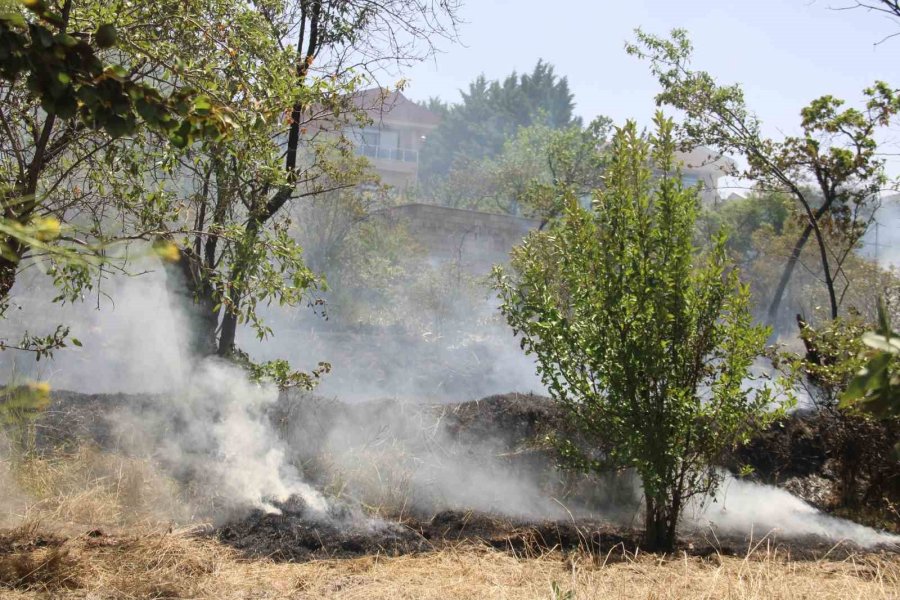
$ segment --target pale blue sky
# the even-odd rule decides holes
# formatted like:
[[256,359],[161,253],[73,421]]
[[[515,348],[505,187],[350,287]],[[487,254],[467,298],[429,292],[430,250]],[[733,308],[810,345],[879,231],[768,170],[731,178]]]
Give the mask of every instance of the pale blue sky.
[[[638,26],[649,32],[661,34],[679,26],[689,31],[695,47],[695,67],[713,73],[722,83],[742,82],[748,103],[760,116],[770,134],[796,131],[799,109],[814,98],[827,93],[858,103],[862,89],[878,78],[900,85],[900,36],[876,46],[875,42],[900,29],[900,25],[881,15],[859,11],[835,11],[828,8],[851,4],[853,0],[748,0],[702,1],[630,0],[626,2],[571,0],[465,0],[460,45],[444,45],[444,53],[405,72],[411,82],[406,95],[419,101],[435,95],[447,100],[458,100],[458,92],[482,72],[489,78],[501,78],[513,70],[529,71],[540,57],[554,65],[558,74],[567,76],[577,104],[576,111],[587,120],[602,113],[619,122],[631,117],[646,125],[654,110],[653,98],[658,88],[645,63],[625,53],[623,47]],[[900,128],[892,133],[884,150],[900,152]],[[893,157],[890,171],[900,173],[900,160]]]

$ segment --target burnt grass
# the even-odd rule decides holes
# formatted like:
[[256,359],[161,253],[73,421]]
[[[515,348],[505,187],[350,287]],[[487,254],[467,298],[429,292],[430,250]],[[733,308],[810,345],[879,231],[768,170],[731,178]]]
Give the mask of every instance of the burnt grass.
[[[633,557],[641,552],[640,532],[596,520],[582,519],[536,521],[510,518],[472,511],[445,510],[427,518],[408,518],[398,521],[346,521],[333,515],[311,516],[305,512],[282,508],[281,515],[257,511],[206,533],[237,549],[248,558],[265,558],[278,561],[297,562],[319,559],[336,559],[375,555],[395,556],[435,551],[463,544],[478,545],[506,552],[521,558],[540,556],[549,552],[587,552],[600,561],[613,562]],[[892,554],[900,552],[896,547],[862,548],[851,543],[836,544],[831,540],[812,536],[787,538],[769,534],[764,540],[694,531],[680,534],[674,553],[680,556],[745,556],[754,552],[777,549],[778,553],[796,560],[842,559],[854,555],[877,552]]]
[[429,519],[409,518],[397,522],[373,521],[350,523],[329,519],[323,520],[285,510],[280,515],[255,512],[245,518],[220,527],[211,533],[219,540],[236,548],[249,557],[288,561],[302,561],[321,558],[347,558],[365,555],[397,556],[438,550],[464,542],[480,544],[523,556],[536,555],[555,550],[591,549],[595,552],[609,552],[615,549],[633,553],[637,547],[635,541],[597,523],[581,521],[518,521],[482,513],[449,510],[440,512]]
[[[280,514],[255,510],[205,530],[201,535],[213,536],[248,557],[287,561],[378,555],[393,556],[431,551],[462,543],[477,543],[523,556],[538,555],[550,551],[588,551],[606,560],[614,560],[640,552],[640,530],[582,517],[553,520],[518,519],[466,510],[447,510],[432,514],[416,513],[393,519],[372,519],[353,506],[333,502],[328,514],[313,514],[296,497],[279,506]],[[566,427],[564,415],[550,399],[538,395],[506,394],[458,404],[444,404],[432,408],[448,433],[462,443],[491,439],[510,449],[527,448],[528,452],[515,452],[516,460],[526,460],[533,465],[553,465],[552,450],[540,442],[548,435]],[[804,487],[796,482],[809,480],[833,482],[834,459],[817,439],[829,423],[799,414],[784,425],[765,432],[723,466],[736,470],[747,463],[755,468],[757,481],[781,485],[803,497]],[[36,451],[48,453],[75,447],[87,440],[102,448],[117,449],[118,443],[105,415],[124,407],[134,412],[159,400],[151,395],[105,394],[93,395],[54,391],[52,404],[35,425]],[[302,435],[313,445],[334,423],[351,419],[362,423],[385,410],[404,410],[399,402],[388,400],[348,404],[307,395],[285,395],[271,411],[270,418],[280,432],[303,420]],[[680,534],[676,552],[699,556],[720,555],[744,555],[761,541],[709,531],[685,531]],[[815,537],[789,537],[769,535],[762,547],[776,546],[795,559],[813,559],[876,551],[897,552],[896,547],[864,550],[846,542],[836,547],[832,540]],[[808,497],[809,502],[828,511],[831,503]]]

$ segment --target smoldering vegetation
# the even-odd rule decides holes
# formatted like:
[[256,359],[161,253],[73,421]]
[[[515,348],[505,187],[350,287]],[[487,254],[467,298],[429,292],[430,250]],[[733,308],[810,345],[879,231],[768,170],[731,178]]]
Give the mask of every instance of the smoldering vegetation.
[[[226,377],[224,387],[203,387],[208,403],[198,401],[199,388],[190,395],[87,395],[70,392],[54,392],[54,402],[37,424],[35,443],[38,452],[51,453],[90,442],[104,449],[148,458],[186,487],[204,517],[223,521],[236,511],[252,508],[275,514],[287,500],[311,515],[326,516],[332,505],[364,508],[368,514],[388,518],[431,515],[444,510],[471,510],[530,519],[588,515],[587,503],[609,510],[634,502],[634,486],[626,482],[584,485],[556,467],[554,455],[545,438],[562,417],[547,397],[509,393],[462,404],[414,404],[393,400],[349,404],[305,393],[278,394],[274,389],[249,392]],[[222,365],[209,365],[204,371],[222,378]],[[323,490],[328,503],[313,489]]]
[[[39,428],[38,445],[46,450],[83,443],[86,437],[111,451],[132,453],[154,463],[179,483],[180,503],[193,509],[166,516],[171,519],[213,518],[221,538],[255,555],[274,554],[290,559],[333,553],[365,553],[375,545],[401,553],[429,548],[440,524],[457,537],[486,537],[501,545],[515,530],[517,545],[542,522],[568,533],[566,547],[579,546],[591,531],[608,533],[607,541],[625,537],[638,512],[640,493],[630,477],[588,478],[556,470],[556,457],[544,441],[546,433],[562,424],[562,416],[547,397],[504,395],[458,405],[413,406],[391,401],[347,404],[309,395],[281,395],[257,414],[256,429],[278,437],[267,442],[267,452],[254,454],[246,443],[229,438],[216,443],[212,434],[200,437],[179,423],[185,416],[174,411],[165,396],[84,395],[61,392]],[[687,544],[704,541],[736,548],[750,536],[774,535],[776,539],[801,540],[800,547],[813,548],[846,539],[851,547],[889,545],[896,539],[848,521],[829,516],[779,488],[731,479],[715,499],[709,499],[689,509],[683,531]],[[227,423],[239,409],[225,407],[221,416],[206,414],[202,417]],[[220,394],[214,399],[225,406],[228,396]],[[237,451],[243,453],[242,463],[233,462]],[[152,440],[153,432],[166,438]]]
[[[348,404],[305,394],[284,394],[273,399],[255,424],[278,438],[268,441],[267,454],[254,454],[245,443],[228,438],[211,450],[213,436],[197,438],[178,422],[185,417],[167,409],[168,428],[155,421],[168,401],[165,396],[85,395],[60,392],[39,428],[38,446],[51,454],[66,446],[77,447],[89,436],[97,445],[147,461],[177,482],[178,510],[162,517],[183,524],[212,519],[212,528],[203,530],[253,556],[271,556],[289,560],[382,552],[397,554],[423,551],[453,540],[480,539],[496,547],[528,551],[558,547],[605,552],[619,543],[635,550],[640,544],[633,531],[640,504],[640,491],[630,476],[588,477],[557,470],[555,452],[544,442],[547,432],[563,423],[562,415],[549,399],[540,396],[504,395],[456,405],[407,405],[390,400]],[[840,542],[846,552],[866,547],[890,549],[898,538],[826,514],[783,489],[728,477],[720,493],[689,507],[682,530],[683,547],[692,552],[738,552],[746,543],[766,537],[793,548],[796,554],[825,552]],[[225,423],[238,410],[233,407],[222,410]],[[234,462],[233,453],[243,451],[243,463]],[[152,441],[152,431],[167,437]],[[215,398],[227,404],[227,394]],[[276,484],[266,477],[281,477]]]
[[[184,348],[189,323],[169,297],[160,274],[108,281],[115,302],[93,312],[68,305],[51,314],[23,304],[21,310],[30,323],[68,318],[83,345],[18,372],[17,377],[48,378],[54,385],[53,402],[34,425],[34,448],[38,453],[79,452],[85,443],[158,473],[141,478],[159,490],[155,518],[182,524],[210,522],[207,532],[253,556],[275,556],[291,560],[320,556],[363,554],[377,550],[393,553],[419,552],[447,540],[476,538],[514,549],[586,546],[599,551],[616,544],[639,544],[631,532],[638,523],[642,492],[629,472],[590,477],[562,469],[550,437],[568,427],[563,411],[542,394],[532,394],[533,378],[515,392],[515,383],[468,374],[479,383],[459,389],[433,377],[437,365],[459,353],[485,353],[476,363],[506,370],[511,359],[523,373],[529,365],[509,331],[460,322],[457,335],[382,346],[380,338],[356,331],[352,349],[341,354],[350,362],[368,354],[385,366],[396,359],[393,373],[369,386],[366,366],[336,370],[316,393],[278,391],[272,386],[249,383],[243,370],[215,360],[195,361]],[[766,446],[756,450],[757,482],[729,478],[717,497],[700,499],[687,511],[682,529],[685,549],[738,548],[750,538],[768,535],[812,550],[844,540],[848,547],[892,547],[898,538],[826,514],[806,501],[765,483],[785,483],[766,469]],[[274,338],[289,356],[321,355],[322,347],[304,345],[306,338],[298,331]],[[84,393],[59,391],[65,387],[92,392],[125,390],[129,393]],[[750,455],[735,458],[733,468],[755,461]],[[347,398],[322,392],[347,389]],[[416,371],[416,365],[433,365],[434,371]]]

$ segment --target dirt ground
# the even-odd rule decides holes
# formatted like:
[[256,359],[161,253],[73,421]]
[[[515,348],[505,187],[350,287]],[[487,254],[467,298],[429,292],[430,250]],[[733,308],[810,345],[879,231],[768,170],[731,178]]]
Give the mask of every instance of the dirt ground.
[[683,553],[668,557],[631,553],[619,546],[604,553],[547,551],[531,555],[516,554],[471,540],[416,554],[392,557],[377,554],[347,559],[323,559],[292,563],[263,558],[247,559],[240,551],[194,531],[148,531],[114,535],[93,531],[70,537],[42,534],[39,528],[27,527],[5,532],[0,540],[0,597],[14,599],[61,598],[121,599],[144,598],[285,598],[404,599],[497,598],[510,599],[705,598],[742,599],[818,598],[900,598],[900,559],[896,555],[872,554],[810,560],[795,560],[764,540],[741,556],[689,556]]
[[[47,598],[121,599],[156,598],[352,598],[364,599],[543,598],[554,600],[605,598],[900,598],[900,554],[894,549],[864,550],[819,539],[725,538],[698,531],[682,534],[677,551],[667,557],[640,552],[637,532],[604,522],[573,518],[550,521],[529,521],[464,510],[444,510],[434,514],[405,514],[376,520],[350,505],[333,502],[330,514],[317,520],[297,500],[281,505],[282,515],[252,512],[217,523],[180,528],[170,523],[197,522],[173,482],[141,459],[102,449],[108,434],[101,421],[90,417],[131,398],[92,397],[87,410],[83,397],[56,405],[69,427],[44,427],[46,450],[19,464],[0,462],[0,598],[24,599]],[[555,417],[541,397],[494,398],[441,409],[451,435],[478,440],[493,431],[510,432],[509,447],[540,436]],[[326,411],[319,416],[324,420],[346,417]],[[93,446],[79,446],[85,438],[94,442]],[[331,412],[348,409],[332,404]]]
[[[400,521],[371,519],[349,510],[342,511],[339,504],[335,514],[316,516],[306,513],[302,508],[282,506],[282,514],[274,514],[258,511],[220,526],[203,529],[201,533],[238,550],[248,559],[264,558],[278,561],[299,562],[329,558],[354,558],[367,555],[398,556],[446,550],[459,544],[476,544],[526,558],[553,552],[579,552],[597,556],[612,553],[640,554],[641,540],[638,531],[607,522],[587,519],[533,520],[513,518],[471,511],[446,510],[429,517],[407,517]],[[830,540],[813,536],[797,537],[781,537],[772,531],[761,541],[796,560],[816,560],[825,557],[835,560],[866,554],[900,555],[900,547],[893,545],[864,549],[847,542],[836,543]],[[759,539],[713,531],[680,531],[676,553],[691,557],[742,556],[761,543]]]

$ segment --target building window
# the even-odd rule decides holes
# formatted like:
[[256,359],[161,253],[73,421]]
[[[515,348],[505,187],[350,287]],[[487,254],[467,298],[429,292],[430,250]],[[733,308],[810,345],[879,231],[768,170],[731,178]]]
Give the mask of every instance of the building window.
[[394,150],[399,149],[399,133],[395,131],[385,130],[379,130],[379,141],[378,146],[385,149]]
[[696,186],[699,181],[700,181],[699,176],[692,174],[688,174],[682,173],[681,179],[684,187],[691,187]]
[[418,152],[410,149],[403,149],[399,147],[400,136],[398,131],[369,127],[361,129],[351,129],[349,136],[356,146],[358,154],[371,158],[402,161],[414,163],[418,161]]

